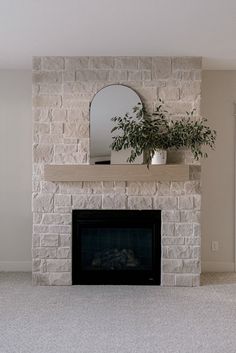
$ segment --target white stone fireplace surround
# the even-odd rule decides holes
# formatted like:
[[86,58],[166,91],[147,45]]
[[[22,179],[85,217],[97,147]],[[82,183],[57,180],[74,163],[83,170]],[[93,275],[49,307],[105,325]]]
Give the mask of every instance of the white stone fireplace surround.
[[[174,119],[195,108],[199,115],[200,108],[201,68],[201,58],[195,57],[34,57],[33,62],[33,228],[32,248],[33,266],[33,283],[41,285],[71,285],[71,235],[72,209],[162,209],[162,235],[161,284],[172,286],[198,286],[200,277],[200,205],[201,201],[200,182],[200,166],[192,167],[190,180],[178,182],[174,181],[160,182],[114,181],[52,182],[44,180],[44,166],[50,164],[89,164],[89,105],[97,91],[108,84],[121,83],[135,89],[148,109],[153,109],[159,97],[163,98]],[[170,156],[169,163],[191,163],[191,156],[185,152],[173,152]]]

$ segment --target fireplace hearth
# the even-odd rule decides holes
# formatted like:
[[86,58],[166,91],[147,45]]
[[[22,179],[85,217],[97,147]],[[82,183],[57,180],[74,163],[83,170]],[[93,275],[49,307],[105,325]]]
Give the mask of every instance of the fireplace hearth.
[[161,250],[161,211],[157,210],[145,210],[141,211],[127,210],[73,210],[72,215],[72,284],[143,284],[160,285]]

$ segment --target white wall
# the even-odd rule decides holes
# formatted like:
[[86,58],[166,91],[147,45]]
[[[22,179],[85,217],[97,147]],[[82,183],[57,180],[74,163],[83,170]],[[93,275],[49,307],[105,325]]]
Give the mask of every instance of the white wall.
[[0,71],[0,270],[31,270],[31,229],[32,225],[31,202],[31,137],[32,133],[31,112],[31,71]]
[[[236,71],[203,71],[202,92],[202,112],[209,120],[209,124],[217,130],[217,136],[216,151],[210,153],[210,157],[203,162],[203,182],[202,205],[203,209],[202,214],[202,252],[203,270],[210,271],[234,271],[234,151],[235,135],[234,102],[236,102]],[[219,242],[219,251],[215,252],[211,252],[211,243],[213,239]]]

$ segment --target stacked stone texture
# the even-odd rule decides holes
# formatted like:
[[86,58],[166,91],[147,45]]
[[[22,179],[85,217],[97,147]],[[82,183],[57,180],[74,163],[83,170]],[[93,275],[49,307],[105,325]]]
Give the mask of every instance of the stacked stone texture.
[[[201,68],[201,58],[190,57],[45,57],[34,57],[33,62],[33,220],[33,283],[43,285],[71,285],[71,209],[162,209],[162,285],[179,286],[195,286],[199,284],[200,270],[200,206],[201,200],[199,166],[193,166],[191,180],[184,182],[101,182],[55,183],[44,181],[44,164],[89,164],[89,107],[92,99],[99,89],[110,84],[120,83],[131,87],[138,93],[148,109],[153,110],[158,103],[158,98],[163,98],[173,119],[177,119],[194,108],[199,116],[200,106]],[[170,154],[169,162],[192,163],[192,157],[188,152],[182,151]]]

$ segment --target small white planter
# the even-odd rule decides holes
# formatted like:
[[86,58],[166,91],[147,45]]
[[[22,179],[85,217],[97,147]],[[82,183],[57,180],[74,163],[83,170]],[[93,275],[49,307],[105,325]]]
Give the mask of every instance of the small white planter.
[[152,164],[155,165],[162,164],[166,164],[167,160],[167,151],[165,150],[160,150],[156,151],[152,159]]

